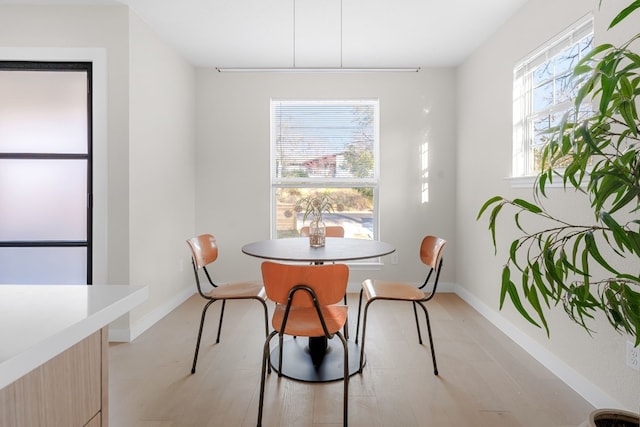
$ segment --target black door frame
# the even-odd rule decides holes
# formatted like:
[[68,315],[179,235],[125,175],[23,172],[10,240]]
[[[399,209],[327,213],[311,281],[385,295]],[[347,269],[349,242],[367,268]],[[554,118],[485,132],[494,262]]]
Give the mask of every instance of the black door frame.
[[93,167],[93,114],[92,83],[93,79],[92,70],[92,62],[39,61],[0,61],[0,70],[33,71],[59,71],[63,72],[74,71],[82,71],[87,73],[87,154],[37,153],[0,153],[0,159],[87,159],[87,180],[86,187],[87,191],[86,222],[86,240],[54,240],[14,241],[0,241],[0,247],[86,247],[86,269],[87,275],[85,284],[92,284],[93,271],[92,267],[93,263]]

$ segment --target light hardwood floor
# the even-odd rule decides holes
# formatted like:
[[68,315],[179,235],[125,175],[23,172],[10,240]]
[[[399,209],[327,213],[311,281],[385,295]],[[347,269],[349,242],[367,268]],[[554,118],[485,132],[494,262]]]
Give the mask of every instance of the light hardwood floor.
[[[419,346],[410,304],[377,301],[370,307],[366,346],[367,362],[363,374],[351,377],[349,395],[349,425],[354,426],[387,426],[562,427],[579,425],[593,407],[536,361],[454,294],[441,293],[429,303],[439,371],[439,376],[434,376],[428,345]],[[221,342],[214,344],[220,304],[216,302],[208,314],[196,373],[191,375],[190,370],[203,299],[194,296],[131,343],[110,345],[110,423],[111,427],[255,426],[257,417],[261,352],[264,339],[262,309],[256,301],[234,301],[227,304]],[[302,383],[279,377],[274,372],[267,380],[263,426],[322,427],[342,425],[342,382],[318,384]],[[357,294],[349,294],[350,332],[354,335],[357,309]]]

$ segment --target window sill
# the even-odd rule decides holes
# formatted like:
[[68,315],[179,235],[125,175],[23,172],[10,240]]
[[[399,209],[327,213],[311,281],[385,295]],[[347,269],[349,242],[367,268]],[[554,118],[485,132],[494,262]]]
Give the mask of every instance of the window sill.
[[[537,175],[533,176],[508,177],[504,178],[511,184],[511,188],[533,188],[537,177]],[[551,183],[547,182],[545,188],[565,188],[561,178],[559,177]],[[571,187],[569,183],[568,187]]]
[[362,262],[354,261],[352,262],[346,262],[350,269],[354,271],[371,271],[380,270],[384,265],[384,263],[380,261],[370,262]]

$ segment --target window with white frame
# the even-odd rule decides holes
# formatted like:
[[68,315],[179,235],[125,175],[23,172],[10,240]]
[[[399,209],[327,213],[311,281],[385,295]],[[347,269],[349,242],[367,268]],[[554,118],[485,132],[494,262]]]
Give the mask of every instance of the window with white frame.
[[593,48],[593,16],[587,16],[576,23],[520,62],[514,69],[513,102],[513,121],[514,125],[512,173],[514,177],[535,176],[541,169],[541,154],[548,137],[548,130],[559,123],[564,114],[573,112],[573,103],[577,90],[570,82],[570,77],[579,60]]
[[271,100],[271,165],[272,211],[272,237],[277,238],[298,236],[302,226],[306,225],[303,220],[304,213],[295,209],[296,204],[301,198],[318,193],[329,194],[333,202],[333,212],[322,216],[326,226],[339,225],[345,229],[345,237],[372,239],[377,237],[378,221],[377,206],[379,159],[379,101],[372,99],[360,100]]

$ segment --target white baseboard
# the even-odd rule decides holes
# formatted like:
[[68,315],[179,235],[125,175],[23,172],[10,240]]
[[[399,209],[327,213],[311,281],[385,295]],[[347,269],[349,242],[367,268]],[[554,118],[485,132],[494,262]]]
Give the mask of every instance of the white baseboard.
[[195,293],[194,287],[190,287],[174,297],[173,299],[144,316],[128,328],[122,329],[109,328],[109,342],[131,342],[180,305]]
[[626,409],[626,408],[567,364],[509,322],[495,310],[486,305],[459,285],[453,285],[451,291],[455,293],[523,349],[596,408],[609,408]]

